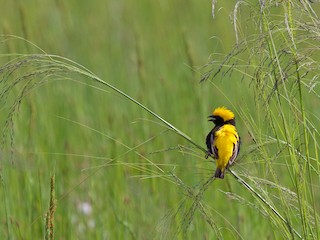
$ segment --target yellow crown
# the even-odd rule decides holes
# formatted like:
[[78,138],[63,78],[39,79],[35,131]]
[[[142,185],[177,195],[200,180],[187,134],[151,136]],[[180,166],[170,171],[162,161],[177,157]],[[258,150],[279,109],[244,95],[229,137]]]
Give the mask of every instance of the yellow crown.
[[216,108],[213,112],[213,116],[218,116],[222,118],[223,118],[224,121],[228,121],[235,118],[234,113],[228,109],[224,107],[218,107],[220,108]]

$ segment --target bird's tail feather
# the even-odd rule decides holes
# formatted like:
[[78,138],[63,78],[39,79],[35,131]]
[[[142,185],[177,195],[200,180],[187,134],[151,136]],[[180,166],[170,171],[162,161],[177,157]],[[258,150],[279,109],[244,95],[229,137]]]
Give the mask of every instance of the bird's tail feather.
[[215,176],[216,178],[220,178],[223,179],[224,177],[224,171],[223,171],[219,168],[217,168],[215,172]]

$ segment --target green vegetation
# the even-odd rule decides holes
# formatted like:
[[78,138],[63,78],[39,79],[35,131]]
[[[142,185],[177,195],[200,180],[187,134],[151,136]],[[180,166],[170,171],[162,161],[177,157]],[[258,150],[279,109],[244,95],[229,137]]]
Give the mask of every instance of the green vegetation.
[[[2,21],[0,83],[2,142],[0,174],[1,180],[0,197],[1,235],[8,239],[173,239],[319,239],[319,186],[320,166],[318,157],[319,145],[319,63],[319,4],[306,1],[243,1],[231,2],[213,1],[214,19],[211,14],[210,4],[197,1],[91,1],[87,2],[26,0],[3,3],[0,17]],[[237,124],[242,140],[240,156],[223,181],[212,178],[216,164],[205,158],[205,136],[212,127],[206,118],[215,107],[225,105],[236,113]]]

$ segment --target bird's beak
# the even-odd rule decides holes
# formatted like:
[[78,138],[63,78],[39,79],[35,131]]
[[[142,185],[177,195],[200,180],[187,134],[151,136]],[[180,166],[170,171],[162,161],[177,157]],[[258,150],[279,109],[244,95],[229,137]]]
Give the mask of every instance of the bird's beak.
[[211,115],[207,117],[210,119],[207,121],[212,121],[212,122],[217,118],[215,116]]

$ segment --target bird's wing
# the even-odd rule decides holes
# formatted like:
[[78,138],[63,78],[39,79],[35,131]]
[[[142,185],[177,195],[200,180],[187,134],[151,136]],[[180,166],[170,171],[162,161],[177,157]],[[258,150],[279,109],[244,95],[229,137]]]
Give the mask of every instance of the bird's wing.
[[211,138],[212,140],[212,129],[208,134],[206,138],[206,145],[209,153],[212,154],[211,146],[212,142]]
[[218,157],[218,150],[215,146],[215,132],[218,130],[215,128],[211,131],[210,131],[206,138],[206,143],[208,151],[208,153],[212,154],[215,159],[219,158]]
[[240,143],[241,145],[240,137],[235,135],[235,137],[239,140],[237,140],[236,144],[233,144],[233,153],[229,161],[229,165],[232,165],[234,162],[239,153],[240,149]]

